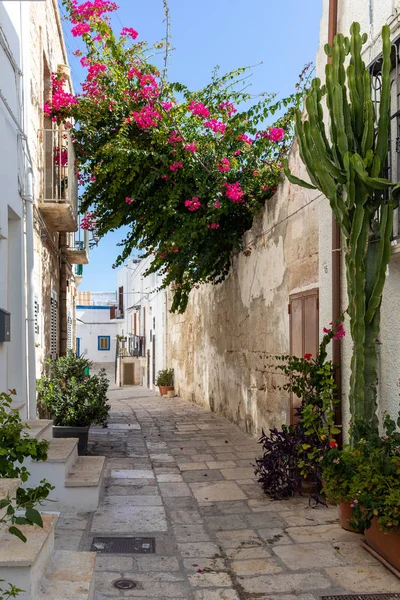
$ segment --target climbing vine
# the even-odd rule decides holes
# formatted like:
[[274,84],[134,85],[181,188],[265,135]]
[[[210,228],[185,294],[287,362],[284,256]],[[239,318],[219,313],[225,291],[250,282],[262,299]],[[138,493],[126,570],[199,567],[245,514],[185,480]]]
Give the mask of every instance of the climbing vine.
[[[301,75],[295,94],[279,101],[274,94],[263,94],[250,106],[252,98],[248,90],[251,69],[243,67],[222,76],[216,67],[208,86],[193,92],[183,84],[167,81],[165,68],[161,73],[151,61],[153,55],[164,50],[169,43],[168,34],[163,42],[148,46],[134,29],[125,27],[117,34],[111,26],[110,13],[118,9],[114,2],[97,0],[80,3],[75,0],[63,0],[72,28],[72,34],[81,41],[77,54],[87,72],[80,95],[72,96],[66,92],[63,76],[54,73],[52,100],[45,105],[45,112],[59,124],[71,128],[77,154],[77,168],[82,186],[81,208],[84,213],[83,227],[94,230],[100,238],[110,231],[128,225],[129,231],[114,266],[120,266],[136,248],[145,256],[153,257],[148,273],[159,271],[163,276],[163,287],[174,284],[173,311],[185,311],[191,288],[205,282],[219,283],[228,275],[233,253],[249,253],[242,240],[243,233],[251,227],[253,218],[274,193],[281,178],[281,163],[288,153],[292,138],[294,110],[301,98],[308,68]],[[281,116],[269,128],[265,124],[278,109]]]

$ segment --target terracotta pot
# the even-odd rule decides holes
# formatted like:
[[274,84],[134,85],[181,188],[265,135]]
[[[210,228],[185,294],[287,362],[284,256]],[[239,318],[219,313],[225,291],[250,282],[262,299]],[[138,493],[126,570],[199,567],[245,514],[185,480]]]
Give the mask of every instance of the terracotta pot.
[[346,530],[357,533],[357,530],[349,525],[349,521],[351,520],[353,516],[351,507],[349,502],[341,502],[338,506],[338,514],[341,527]]
[[376,552],[399,571],[400,571],[400,532],[392,531],[386,533],[380,530],[377,518],[374,517],[370,528],[364,532],[367,544]]
[[161,396],[166,396],[168,391],[173,391],[174,389],[174,387],[172,386],[159,386],[159,391]]

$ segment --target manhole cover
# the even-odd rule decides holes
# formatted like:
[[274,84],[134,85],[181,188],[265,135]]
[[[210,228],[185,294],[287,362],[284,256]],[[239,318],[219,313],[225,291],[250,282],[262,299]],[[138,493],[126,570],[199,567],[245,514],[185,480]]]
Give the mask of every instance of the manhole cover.
[[345,595],[323,596],[322,595],[321,600],[400,600],[400,595],[396,593],[384,593],[382,594],[365,594]]
[[137,585],[134,581],[126,579],[123,579],[115,581],[113,585],[118,589],[125,590],[133,589],[137,587]]
[[111,537],[95,537],[92,542],[91,551],[101,553],[124,554],[130,554],[139,553],[146,554],[155,552],[155,538]]

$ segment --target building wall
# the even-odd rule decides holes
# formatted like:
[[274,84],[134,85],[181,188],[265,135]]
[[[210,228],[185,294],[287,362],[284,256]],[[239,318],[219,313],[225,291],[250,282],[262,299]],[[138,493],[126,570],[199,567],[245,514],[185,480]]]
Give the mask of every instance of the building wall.
[[[257,434],[264,428],[276,426],[289,421],[289,398],[278,386],[283,380],[273,365],[273,356],[287,354],[290,346],[288,304],[290,295],[318,287],[318,226],[320,197],[316,193],[311,197],[303,190],[286,181],[280,185],[275,195],[267,204],[246,235],[246,245],[252,248],[251,257],[239,256],[234,259],[230,274],[224,282],[215,286],[203,285],[197,290],[192,290],[188,308],[183,315],[168,314],[168,339],[167,362],[175,371],[175,386],[181,396],[223,415],[251,434]],[[291,155],[291,165],[299,172],[303,170],[295,145]]]
[[[382,306],[381,329],[378,349],[379,355],[378,382],[379,409],[388,409],[393,416],[397,415],[399,408],[400,346],[400,323],[396,310],[400,294],[400,254],[392,254],[387,277]],[[400,2],[389,0],[372,0],[368,3],[361,0],[344,0],[339,3],[338,24],[338,32],[348,35],[352,21],[358,21],[361,25],[361,31],[369,34],[369,40],[365,47],[364,61],[367,66],[381,53],[381,29],[384,24],[390,24],[392,40],[400,35]],[[321,323],[330,323],[332,311],[331,234],[331,212],[326,199],[321,206],[319,227],[320,281],[320,315]],[[348,396],[350,375],[350,363],[352,352],[352,345],[349,333],[342,342],[342,401],[344,432],[350,419]],[[320,35],[320,50],[318,55],[317,70],[322,78],[326,57],[322,47],[327,41],[328,15],[328,0],[324,0],[324,7]],[[345,310],[348,304],[344,261],[342,261],[341,279],[342,283],[342,309]],[[345,325],[348,332],[349,328],[348,321]]]
[[[110,320],[110,306],[87,306],[77,305],[76,310],[77,323],[76,332],[76,337],[80,340],[79,345],[79,350],[80,354],[84,354],[89,360],[98,363],[115,363],[116,346],[117,322]],[[99,336],[110,336],[110,350],[99,350]]]
[[[136,335],[145,337],[145,361],[140,360],[142,378],[141,383],[151,389],[155,387],[154,382],[158,372],[166,367],[166,340],[165,333],[166,311],[166,291],[158,289],[162,282],[160,276],[155,273],[144,275],[152,260],[148,258],[143,260],[131,259],[118,272],[118,289],[123,286],[123,318],[115,320],[118,324],[118,334],[125,336],[135,333],[135,321],[136,323]],[[117,303],[118,301],[118,290],[117,291]]]
[[[27,399],[27,378],[25,324],[26,319],[25,270],[24,226],[24,207],[21,195],[24,175],[24,163],[21,140],[18,136],[17,128],[4,103],[0,99],[0,179],[1,183],[0,200],[0,308],[11,313],[11,342],[0,343],[0,391],[14,388],[17,393],[16,402],[19,404]],[[1,43],[0,48],[0,88],[3,95],[20,127],[23,128],[22,93],[22,79],[12,65],[13,60],[18,70],[23,70],[23,58],[20,52],[20,44],[23,33],[26,8],[21,7],[21,14],[19,3],[5,2],[0,1],[0,22],[11,57],[6,52]]]

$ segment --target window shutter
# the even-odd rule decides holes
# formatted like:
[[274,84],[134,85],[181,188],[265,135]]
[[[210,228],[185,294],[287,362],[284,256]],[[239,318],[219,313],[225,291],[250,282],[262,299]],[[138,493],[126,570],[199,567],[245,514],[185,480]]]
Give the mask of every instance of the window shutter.
[[69,312],[67,319],[67,348],[68,350],[72,350],[72,318],[70,313]]
[[115,319],[116,315],[116,308],[115,306],[111,306],[110,309],[110,319]]
[[[315,358],[318,352],[319,342],[319,316],[318,289],[314,289],[308,291],[290,296],[289,300],[290,330],[290,354],[297,357],[302,358],[306,353],[311,355]],[[301,405],[301,399],[293,394],[291,394],[291,402],[290,421],[292,425],[297,421],[296,416],[296,411]]]
[[124,306],[124,294],[123,290],[124,290],[123,286],[120,286],[119,289],[119,296],[118,303],[119,301],[118,307],[121,312],[121,316],[123,314]]
[[50,350],[51,358],[56,359],[58,352],[58,305],[57,296],[56,292],[52,291],[51,293],[50,306]]
[[34,303],[34,322],[35,336],[39,338],[40,332],[40,328],[39,319],[40,319],[39,304],[38,298],[39,297],[35,296]]

